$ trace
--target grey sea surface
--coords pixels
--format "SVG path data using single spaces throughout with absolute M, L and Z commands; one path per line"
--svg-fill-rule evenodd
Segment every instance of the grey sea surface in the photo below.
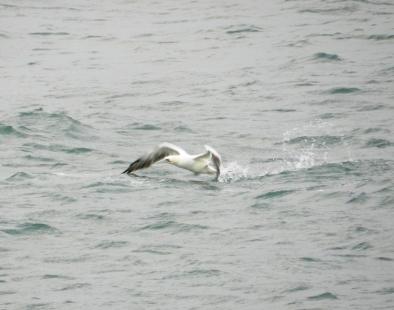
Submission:
M 252 1 L 174 1 L 88 1 L 0 0 L 0 309 L 394 309 L 394 2 L 388 0 L 342 1 Z M 218 150 L 224 159 L 224 171 L 217 183 L 210 176 L 198 175 L 161 163 L 134 176 L 120 175 L 131 162 L 163 141 L 180 145 L 191 153 L 200 153 L 206 143 Z

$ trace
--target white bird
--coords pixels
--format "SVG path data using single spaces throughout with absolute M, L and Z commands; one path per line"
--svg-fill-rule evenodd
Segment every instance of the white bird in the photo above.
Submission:
M 147 168 L 159 161 L 163 161 L 178 167 L 191 171 L 196 174 L 216 174 L 216 181 L 220 174 L 222 164 L 220 155 L 211 147 L 205 145 L 206 152 L 196 155 L 191 155 L 181 148 L 175 145 L 168 143 L 162 143 L 155 147 L 153 151 L 142 156 L 130 164 L 128 168 L 123 173 L 129 174 L 137 170 Z

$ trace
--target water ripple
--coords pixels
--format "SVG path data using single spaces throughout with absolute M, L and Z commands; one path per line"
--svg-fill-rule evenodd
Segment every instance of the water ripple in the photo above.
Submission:
M 24 235 L 43 234 L 51 234 L 59 231 L 57 229 L 49 225 L 42 223 L 36 223 L 28 222 L 19 225 L 15 228 L 5 229 L 0 230 L 10 235 Z
M 314 54 L 313 57 L 315 60 L 328 61 L 338 61 L 342 60 L 337 54 L 333 54 L 322 52 L 321 52 Z
M 334 294 L 330 292 L 326 292 L 324 293 L 308 297 L 309 300 L 324 300 L 328 299 L 329 300 L 334 300 L 339 298 Z

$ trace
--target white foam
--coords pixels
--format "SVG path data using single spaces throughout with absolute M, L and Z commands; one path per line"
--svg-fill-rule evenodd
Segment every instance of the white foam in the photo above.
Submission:
M 244 167 L 240 166 L 237 162 L 230 162 L 227 166 L 222 168 L 221 174 L 218 181 L 221 182 L 227 183 L 243 179 L 246 179 L 248 176 L 248 167 Z

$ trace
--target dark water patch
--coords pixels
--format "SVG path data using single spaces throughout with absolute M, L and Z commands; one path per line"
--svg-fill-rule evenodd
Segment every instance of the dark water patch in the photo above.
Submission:
M 320 115 L 320 119 L 337 119 L 342 118 L 346 115 L 343 113 L 324 113 Z
M 128 125 L 127 128 L 129 128 L 133 130 L 152 131 L 161 130 L 162 128 L 158 126 L 151 124 L 143 124 L 136 122 L 138 123 L 133 123 Z M 128 131 L 125 132 L 128 133 Z M 122 132 L 124 132 L 123 130 Z
M 381 83 L 377 80 L 374 79 L 366 81 L 366 84 L 379 84 Z
M 263 209 L 271 207 L 269 206 L 271 205 L 267 202 L 258 202 L 253 204 L 249 207 L 251 208 L 256 209 Z
M 369 35 L 367 38 L 367 39 L 372 40 L 378 41 L 387 40 L 393 40 L 394 38 L 394 34 L 376 34 L 372 35 Z
M 354 87 L 336 87 L 327 91 L 328 94 L 349 94 L 359 92 L 361 91 L 361 89 Z
M 50 166 L 53 170 L 54 169 L 60 167 L 68 166 L 68 165 L 67 163 L 57 162 L 53 164 Z
M 252 25 L 240 25 L 238 26 L 231 26 L 226 29 L 229 29 L 225 32 L 228 34 L 235 34 L 246 33 L 250 33 L 261 32 L 262 29 L 259 27 Z
M 377 259 L 377 260 L 390 262 L 394 261 L 394 259 L 392 258 L 380 256 L 380 257 L 375 258 Z
M 372 246 L 370 243 L 366 242 L 362 242 L 360 243 L 359 243 L 353 246 L 351 249 L 354 250 L 362 251 L 367 250 L 373 247 Z
M 384 148 L 389 147 L 394 145 L 394 143 L 391 142 L 385 139 L 375 138 L 371 138 L 373 139 L 369 139 L 366 144 L 365 147 L 369 147 Z
M 394 294 L 394 287 L 386 287 L 388 288 L 384 288 L 375 292 L 378 294 L 383 295 Z
M 16 228 L 12 229 L 6 229 L 0 230 L 10 235 L 25 235 L 44 234 L 52 234 L 58 231 L 57 230 L 57 229 L 49 225 L 42 223 L 25 223 L 17 226 Z
M 32 51 L 50 51 L 53 49 L 49 48 L 44 48 L 40 47 L 38 48 L 33 48 Z
M 55 159 L 47 157 L 43 157 L 30 155 L 27 155 L 23 157 L 24 159 L 33 161 L 44 162 L 54 162 L 55 160 Z
M 301 257 L 300 260 L 302 260 L 302 261 L 310 263 L 321 262 L 321 260 L 317 258 L 309 257 Z
M 335 254 L 334 256 L 350 259 L 351 260 L 355 259 L 364 258 L 368 256 L 364 254 L 363 254 Z
M 304 83 L 299 83 L 293 84 L 297 87 L 307 87 L 314 86 L 317 84 L 313 82 L 302 82 Z
M 70 290 L 79 289 L 87 287 L 89 287 L 92 285 L 88 283 L 73 283 L 75 284 L 71 284 L 63 287 L 59 289 L 56 290 L 59 291 L 66 291 Z
M 373 104 L 371 105 L 365 105 L 359 108 L 358 111 L 371 111 L 380 110 L 386 108 L 386 106 L 382 104 Z
M 126 241 L 103 241 L 94 247 L 96 248 L 105 249 L 114 248 L 118 248 L 127 246 L 130 243 Z
M 306 285 L 298 285 L 298 286 L 285 290 L 284 293 L 293 293 L 303 291 L 310 289 L 310 287 Z
M 310 105 L 314 105 L 312 106 L 316 105 L 321 106 L 319 105 L 323 106 L 332 104 L 336 104 L 337 102 L 337 100 L 329 99 L 323 99 L 325 100 L 317 101 L 312 101 L 307 103 Z
M 254 198 L 259 199 L 271 199 L 280 198 L 290 194 L 296 191 L 294 190 L 281 190 L 277 191 L 271 191 L 260 195 Z
M 144 85 L 153 84 L 151 85 L 159 84 L 163 83 L 163 81 L 159 79 L 139 79 L 141 80 L 136 80 L 131 83 L 134 85 Z
M 135 97 L 139 94 L 137 93 L 120 93 L 122 94 L 118 94 L 112 95 L 108 97 L 107 96 L 107 100 L 119 99 L 133 97 Z
M 373 231 L 365 227 L 361 226 L 356 226 L 358 227 L 355 227 L 354 231 L 358 233 L 372 233 Z
M 144 226 L 139 229 L 140 231 L 147 230 L 169 230 L 175 232 L 186 232 L 200 230 L 208 229 L 208 226 L 203 225 L 195 224 L 180 223 L 172 220 L 168 220 L 166 221 L 159 221 L 155 223 Z
M 67 36 L 71 34 L 67 32 L 31 32 L 33 33 L 29 33 L 29 35 L 38 36 Z
M 153 224 L 147 225 L 142 227 L 140 230 L 159 230 L 169 228 L 177 225 L 178 223 L 174 221 L 160 221 Z
M 322 7 L 306 9 L 302 9 L 297 12 L 302 13 L 321 14 L 323 15 L 326 14 L 346 14 L 354 12 L 358 9 L 358 6 L 354 5 L 346 5 L 344 6 L 326 7 Z
M 294 109 L 274 109 L 270 110 L 262 110 L 262 112 L 277 112 L 284 113 L 295 112 L 298 110 Z
M 5 39 L 11 38 L 10 37 L 3 33 L 0 33 L 0 38 Z
M 308 297 L 309 300 L 319 301 L 320 300 L 334 300 L 339 298 L 334 294 L 330 292 L 326 292 L 321 294 Z
M 92 213 L 84 213 L 82 214 L 78 214 L 77 217 L 84 220 L 102 221 L 102 220 L 106 219 L 106 216 L 100 214 Z
M 308 40 L 306 39 L 302 39 L 300 40 L 296 40 L 286 44 L 286 46 L 291 47 L 296 47 L 298 48 L 306 46 L 311 44 L 312 43 Z M 287 40 L 286 42 L 288 42 Z
M 93 151 L 92 149 L 84 147 L 76 147 L 74 148 L 62 147 L 57 150 L 62 151 L 69 154 L 74 154 L 78 155 L 79 154 L 83 154 L 88 153 Z
M 176 127 L 175 126 L 174 131 L 182 133 L 193 133 L 193 132 L 189 127 L 182 125 Z
M 82 40 L 95 39 L 99 39 L 103 38 L 103 36 L 97 35 L 88 35 L 86 36 L 85 36 L 81 38 Z
M 15 129 L 13 126 L 0 123 L 0 137 L 3 136 L 11 136 L 22 137 L 26 137 L 27 135 Z
M 363 192 L 356 195 L 347 201 L 346 203 L 350 203 L 361 204 L 367 202 L 368 198 L 369 199 L 368 195 L 364 192 Z
M 318 52 L 313 55 L 313 59 L 321 61 L 338 61 L 342 60 L 337 54 L 333 54 L 322 52 Z
M 321 136 L 301 136 L 290 139 L 285 141 L 285 143 L 290 144 L 299 144 L 310 145 L 314 145 L 314 147 L 322 147 L 331 146 L 337 144 L 343 143 L 343 137 L 339 136 L 325 135 Z
M 0 290 L 0 296 L 5 295 L 12 295 L 17 293 L 16 291 L 8 290 Z
M 134 127 L 134 129 L 139 130 L 161 130 L 161 128 L 157 126 L 149 124 L 142 124 L 144 125 L 139 125 Z
M 14 174 L 6 179 L 6 181 L 13 181 L 11 182 L 18 181 L 23 181 L 31 179 L 35 178 L 34 177 L 33 175 L 23 172 L 18 172 Z
M 379 127 L 370 127 L 372 128 L 368 128 L 363 131 L 364 134 L 368 134 L 380 132 L 384 132 L 388 133 L 391 132 L 387 129 Z
M 43 280 L 56 279 L 68 280 L 72 280 L 75 278 L 71 277 L 62 275 L 52 274 L 46 274 L 41 277 Z

